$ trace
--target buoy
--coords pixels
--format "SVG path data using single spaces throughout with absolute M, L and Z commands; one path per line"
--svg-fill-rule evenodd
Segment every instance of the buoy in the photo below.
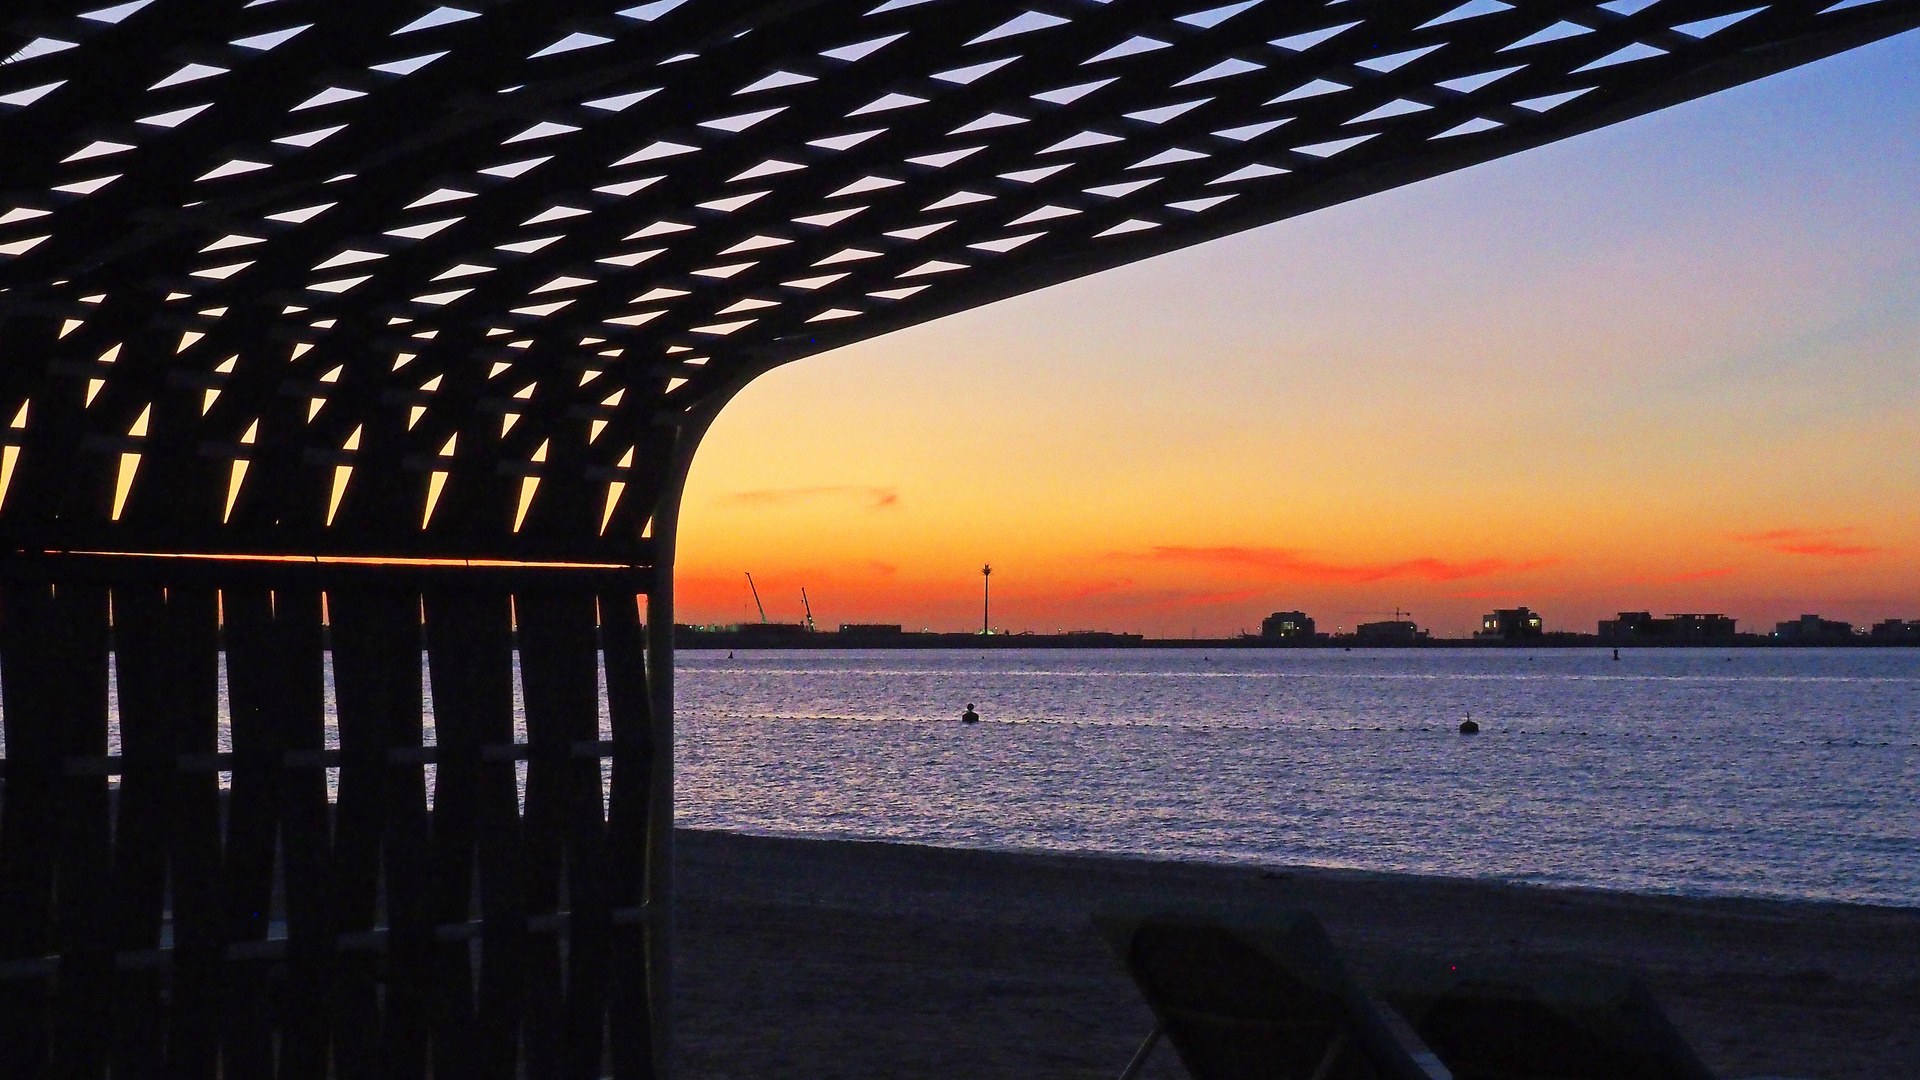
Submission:
M 1477 723 L 1470 719 L 1466 719 L 1459 726 L 1459 733 L 1463 735 L 1477 734 L 1480 730 Z

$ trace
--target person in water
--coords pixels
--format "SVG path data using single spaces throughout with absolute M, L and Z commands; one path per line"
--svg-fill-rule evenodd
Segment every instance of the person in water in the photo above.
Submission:
M 962 723 L 969 724 L 978 723 L 980 718 L 976 712 L 974 704 L 968 702 L 966 709 L 961 718 Z

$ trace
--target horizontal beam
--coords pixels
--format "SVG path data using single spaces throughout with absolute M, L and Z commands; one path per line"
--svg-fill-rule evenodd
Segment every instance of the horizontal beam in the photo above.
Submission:
M 397 559 L 297 554 L 265 556 L 216 553 L 60 552 L 0 550 L 0 580 L 73 584 L 136 584 L 329 588 L 366 587 L 432 589 L 452 587 L 647 593 L 654 579 L 650 565 L 573 562 L 524 562 L 472 559 Z
M 637 536 L 580 536 L 558 535 L 435 537 L 404 529 L 370 529 L 190 528 L 55 520 L 0 523 L 0 551 L 187 553 L 274 558 L 290 554 L 361 561 L 427 560 L 559 564 L 652 565 L 654 546 L 650 539 Z

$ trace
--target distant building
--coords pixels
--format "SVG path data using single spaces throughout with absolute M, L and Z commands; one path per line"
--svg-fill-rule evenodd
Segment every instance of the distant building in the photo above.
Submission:
M 1619 612 L 1614 620 L 1599 620 L 1597 632 L 1599 637 L 1614 641 L 1627 641 L 1639 639 L 1664 639 L 1670 627 L 1668 620 L 1657 619 L 1648 611 L 1634 612 Z
M 903 626 L 899 624 L 869 624 L 850 623 L 839 625 L 838 632 L 844 636 L 878 637 L 883 636 L 897 636 L 903 634 Z
M 1476 639 L 1489 640 L 1515 640 L 1539 638 L 1545 636 L 1542 616 L 1525 607 L 1514 608 L 1497 610 L 1484 616 L 1482 629 L 1474 635 Z
M 1773 636 L 1778 640 L 1797 643 L 1812 643 L 1842 641 L 1850 641 L 1853 636 L 1853 625 L 1844 621 L 1827 620 L 1813 614 L 1803 614 L 1798 620 L 1778 623 Z
M 812 633 L 805 624 L 783 623 L 745 623 L 741 624 L 675 624 L 676 642 L 683 647 L 771 647 L 803 643 L 812 639 Z
M 1395 620 L 1361 624 L 1356 627 L 1355 635 L 1358 643 L 1373 645 L 1398 645 L 1413 644 L 1429 638 L 1428 632 L 1420 630 L 1415 623 L 1409 620 Z
M 1675 613 L 1663 618 L 1655 618 L 1648 612 L 1620 612 L 1615 620 L 1601 620 L 1598 625 L 1598 636 L 1613 642 L 1685 643 L 1729 640 L 1736 635 L 1736 622 L 1734 618 L 1719 613 Z
M 736 634 L 746 638 L 757 639 L 786 639 L 806 636 L 812 633 L 809 627 L 802 623 L 761 622 L 732 625 L 725 628 L 725 632 Z
M 1688 641 L 1733 638 L 1737 632 L 1737 621 L 1732 617 L 1717 613 L 1678 613 L 1668 615 L 1669 632 L 1675 639 Z
M 1311 640 L 1315 633 L 1315 621 L 1300 611 L 1274 612 L 1262 622 L 1261 637 L 1267 638 Z
M 1873 626 L 1870 632 L 1871 638 L 1876 641 L 1909 642 L 1920 643 L 1920 620 L 1888 619 Z

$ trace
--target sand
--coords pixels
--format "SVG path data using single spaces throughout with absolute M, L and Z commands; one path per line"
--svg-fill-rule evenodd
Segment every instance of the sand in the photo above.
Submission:
M 1106 904 L 1231 902 L 1306 908 L 1318 913 L 1358 976 L 1389 969 L 1399 956 L 1475 952 L 1535 959 L 1580 957 L 1633 966 L 1717 1075 L 1884 1080 L 1920 1079 L 1920 909 L 1641 895 L 1309 868 L 1225 866 L 1115 858 L 965 851 L 887 844 L 769 839 L 705 832 L 681 832 L 676 1003 L 680 1075 L 692 1078 L 1116 1078 L 1152 1021 L 1088 922 L 1088 912 Z M 1163 1080 L 1187 1075 L 1164 1047 L 1144 1075 Z

